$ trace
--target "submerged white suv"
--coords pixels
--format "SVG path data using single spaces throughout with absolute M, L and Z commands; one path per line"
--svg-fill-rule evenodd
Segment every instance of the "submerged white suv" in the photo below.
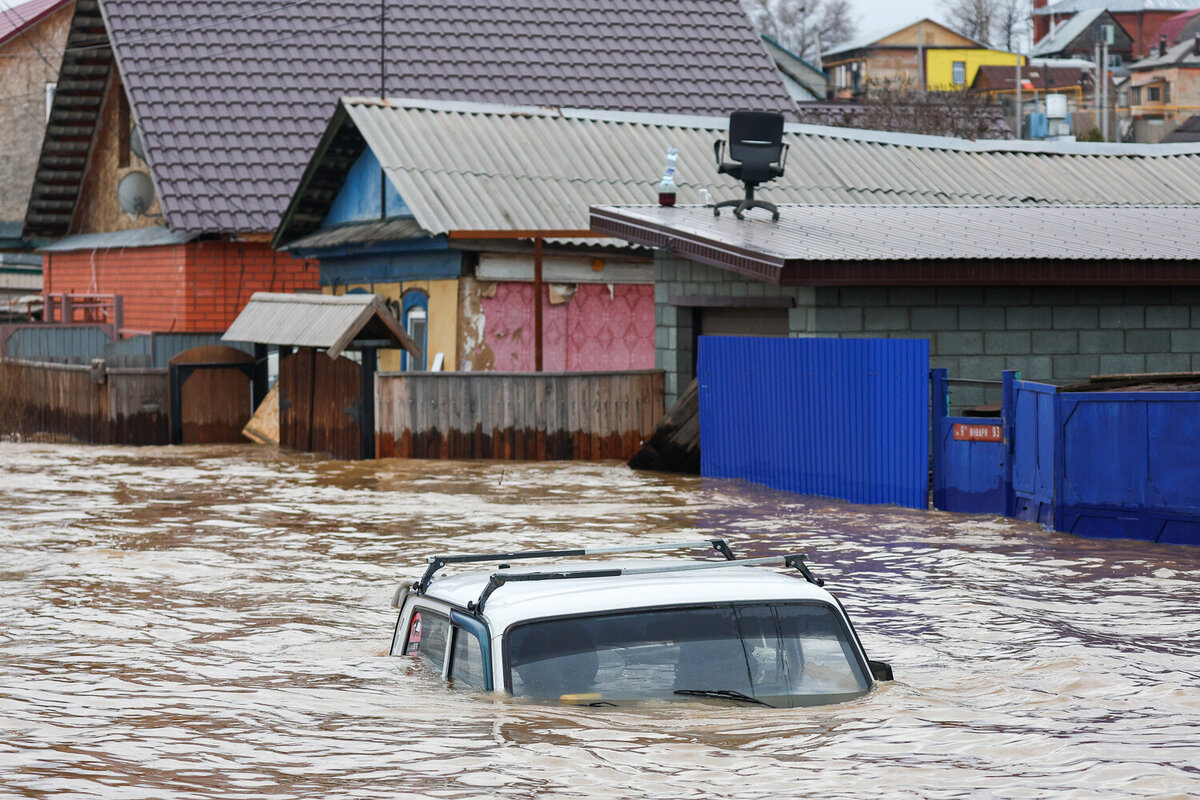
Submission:
M 876 680 L 891 680 L 890 666 L 869 660 L 841 604 L 811 572 L 800 554 L 737 561 L 724 540 L 711 540 L 643 546 L 432 557 L 423 578 L 399 588 L 392 604 L 400 610 L 390 653 L 422 659 L 456 687 L 503 692 L 536 700 L 588 705 L 612 705 L 659 700 L 704 699 L 789 707 L 843 702 L 866 694 Z M 695 548 L 715 549 L 726 561 L 677 560 L 591 563 L 574 568 L 513 568 L 507 562 L 532 559 Z M 500 562 L 495 571 L 438 577 L 437 572 L 449 564 Z M 765 564 L 795 569 L 799 576 L 761 569 Z

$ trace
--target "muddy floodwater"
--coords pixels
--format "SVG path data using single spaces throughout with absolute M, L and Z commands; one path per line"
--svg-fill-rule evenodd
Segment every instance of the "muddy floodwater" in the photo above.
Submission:
M 0 442 L 0 796 L 39 798 L 374 798 L 559 797 L 741 798 L 1200 797 L 1200 548 L 1080 539 L 1001 519 L 850 505 L 733 482 L 634 473 L 620 464 L 379 461 L 371 463 L 334 462 L 250 447 L 131 449 Z M 855 702 L 827 708 L 786 710 L 690 703 L 650 709 L 547 707 L 451 692 L 408 660 L 386 656 L 395 616 L 388 603 L 397 584 L 417 576 L 429 552 L 619 544 L 723 536 L 746 556 L 799 548 L 846 604 L 872 657 L 892 663 L 897 679 Z

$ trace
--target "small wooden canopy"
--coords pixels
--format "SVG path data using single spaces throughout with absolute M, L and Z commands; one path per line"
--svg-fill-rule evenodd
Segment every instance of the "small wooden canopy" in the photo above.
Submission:
M 405 349 L 416 358 L 421 358 L 421 350 L 400 326 L 379 296 L 372 294 L 348 294 L 343 296 L 256 292 L 222 337 L 223 341 L 248 342 L 271 345 L 310 347 L 324 349 L 330 358 L 336 358 L 343 350 L 369 347 Z

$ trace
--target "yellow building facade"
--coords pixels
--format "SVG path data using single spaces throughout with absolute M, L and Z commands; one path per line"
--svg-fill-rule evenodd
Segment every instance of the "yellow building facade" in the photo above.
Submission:
M 427 300 L 427 340 L 425 358 L 426 369 L 432 366 L 439 352 L 443 358 L 442 371 L 458 370 L 458 339 L 459 279 L 455 279 L 417 280 L 396 282 L 353 283 L 323 288 L 324 293 L 342 295 L 356 291 L 363 291 L 379 295 L 399 319 L 403 318 L 401 312 L 407 294 L 422 292 Z M 402 367 L 402 350 L 382 350 L 379 354 L 379 371 L 384 372 L 400 371 Z
M 946 49 L 936 48 L 926 50 L 925 55 L 926 89 L 933 91 L 948 91 L 966 88 L 972 84 L 980 67 L 987 66 L 1010 66 L 1014 68 L 1021 57 L 1015 53 L 975 47 Z

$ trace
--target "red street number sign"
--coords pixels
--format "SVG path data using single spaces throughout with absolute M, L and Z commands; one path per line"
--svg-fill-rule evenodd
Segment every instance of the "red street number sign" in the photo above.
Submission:
M 1002 442 L 1001 425 L 980 425 L 957 423 L 953 427 L 953 440 L 961 441 Z

